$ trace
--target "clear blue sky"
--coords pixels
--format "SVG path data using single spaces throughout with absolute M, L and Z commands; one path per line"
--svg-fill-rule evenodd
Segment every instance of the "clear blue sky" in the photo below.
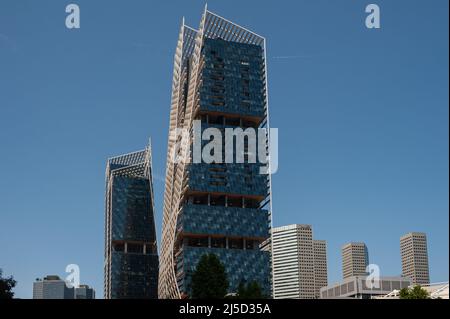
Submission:
M 273 178 L 274 226 L 296 223 L 313 224 L 315 238 L 328 240 L 329 282 L 341 279 L 340 246 L 349 241 L 366 241 L 372 261 L 380 265 L 382 275 L 396 275 L 401 273 L 399 237 L 410 230 L 427 232 L 432 281 L 448 280 L 449 264 L 448 67 L 448 1 L 315 0 L 299 1 L 209 1 L 209 9 L 267 37 L 271 124 L 279 129 L 279 171 Z M 6 275 L 13 274 L 19 282 L 16 292 L 18 297 L 31 298 L 33 279 L 49 274 L 64 275 L 66 264 L 75 263 L 81 267 L 81 281 L 94 286 L 100 298 L 103 294 L 104 203 L 105 164 L 107 157 L 140 149 L 152 138 L 157 229 L 160 234 L 173 57 L 182 15 L 192 27 L 198 27 L 204 1 L 178 1 L 0 0 L 0 265 Z M 65 29 L 65 6 L 73 1 L 81 7 L 81 30 Z M 365 26 L 365 5 L 376 2 L 381 8 L 381 30 L 368 30 Z

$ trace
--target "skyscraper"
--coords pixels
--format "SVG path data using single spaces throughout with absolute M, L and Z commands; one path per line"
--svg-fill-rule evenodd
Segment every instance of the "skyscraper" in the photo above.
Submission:
M 315 297 L 316 299 L 320 298 L 320 289 L 328 285 L 327 266 L 327 256 L 326 249 L 327 245 L 325 240 L 313 240 L 314 260 L 314 271 L 315 293 Z
M 310 299 L 319 298 L 321 288 L 327 285 L 327 271 L 326 242 L 322 240 L 313 240 L 313 234 L 312 227 L 308 225 L 295 224 L 291 225 L 273 228 L 272 244 L 273 270 L 273 296 L 277 299 Z
M 369 264 L 369 259 L 368 250 L 365 244 L 361 242 L 352 242 L 347 244 L 342 247 L 342 262 L 343 278 L 345 279 L 354 276 L 363 275 L 367 275 L 366 268 Z
M 425 233 L 413 232 L 406 234 L 400 238 L 400 243 L 402 266 L 402 275 L 408 277 L 412 280 L 412 284 L 425 285 L 430 283 L 428 258 L 427 247 L 427 239 Z
M 108 159 L 106 173 L 106 200 L 105 229 L 105 263 L 104 296 L 108 299 L 133 298 L 157 298 L 158 266 L 158 260 L 154 216 L 151 158 L 151 150 L 149 145 L 146 149 Z
M 69 288 L 66 284 L 66 282 L 56 275 L 49 275 L 41 279 L 39 279 L 33 283 L 33 299 L 74 299 L 74 288 Z
M 271 219 L 270 200 L 270 175 L 260 173 L 260 164 L 248 161 L 249 152 L 246 144 L 245 163 L 224 163 L 220 160 L 196 163 L 192 159 L 194 151 L 191 142 L 181 142 L 174 133 L 178 127 L 188 133 L 191 141 L 196 120 L 201 123 L 201 133 L 208 128 L 217 128 L 222 132 L 227 128 L 268 128 L 268 117 L 265 42 L 264 38 L 205 9 L 198 31 L 182 23 L 175 56 L 172 91 L 165 191 L 160 269 L 159 298 L 180 298 L 189 297 L 191 292 L 191 277 L 201 256 L 207 253 L 215 253 L 225 266 L 229 282 L 229 292 L 236 292 L 239 283 L 257 281 L 265 294 L 270 294 L 270 251 L 262 251 L 259 245 L 270 236 Z M 174 161 L 177 154 L 191 161 Z

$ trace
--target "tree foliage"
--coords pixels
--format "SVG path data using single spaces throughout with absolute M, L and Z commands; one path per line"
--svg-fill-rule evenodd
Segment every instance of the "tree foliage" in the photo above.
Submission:
M 244 282 L 241 282 L 238 287 L 237 298 L 240 299 L 266 299 L 258 282 L 256 281 L 252 281 L 246 285 Z
M 5 277 L 2 276 L 3 272 L 1 268 L 0 270 L 0 299 L 12 299 L 14 296 L 13 288 L 16 286 L 17 282 L 18 281 L 14 280 L 13 276 Z
M 229 284 L 224 266 L 215 254 L 205 254 L 200 259 L 192 276 L 192 299 L 223 299 L 227 293 Z
M 429 299 L 430 297 L 429 293 L 419 285 L 417 285 L 412 288 L 404 288 L 400 290 L 400 299 Z

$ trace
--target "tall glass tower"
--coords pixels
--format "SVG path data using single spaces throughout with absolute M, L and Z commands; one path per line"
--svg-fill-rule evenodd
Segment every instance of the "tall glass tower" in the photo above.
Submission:
M 154 220 L 154 212 L 151 159 L 151 150 L 149 145 L 146 149 L 108 159 L 106 171 L 106 196 L 105 233 L 104 298 L 109 299 L 126 299 L 157 298 L 158 272 L 158 260 L 156 236 Z
M 223 132 L 227 128 L 255 129 L 268 127 L 268 113 L 265 44 L 264 38 L 205 9 L 198 31 L 182 23 L 175 55 L 169 133 L 160 265 L 159 298 L 187 298 L 191 296 L 191 277 L 201 256 L 208 253 L 215 253 L 225 266 L 230 285 L 228 289 L 230 293 L 236 292 L 239 284 L 257 281 L 266 295 L 270 295 L 271 271 L 270 250 L 262 249 L 261 244 L 269 239 L 271 227 L 271 186 L 270 175 L 259 173 L 262 164 L 248 161 L 248 144 L 244 144 L 244 163 L 216 161 L 209 163 L 193 161 L 193 137 L 184 147 L 179 135 L 173 133 L 178 129 L 182 129 L 192 137 L 196 123 L 201 123 L 201 133 L 210 128 L 216 128 Z M 191 159 L 188 161 L 174 161 L 174 155 Z

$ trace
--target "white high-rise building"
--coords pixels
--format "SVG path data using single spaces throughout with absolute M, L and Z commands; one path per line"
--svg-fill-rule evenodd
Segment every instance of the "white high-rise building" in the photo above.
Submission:
M 427 247 L 427 239 L 425 233 L 413 232 L 406 234 L 400 238 L 400 244 L 402 264 L 402 275 L 411 278 L 413 284 L 423 285 L 427 285 L 430 283 L 428 258 Z
M 367 246 L 361 242 L 352 242 L 347 244 L 342 247 L 342 262 L 343 278 L 345 279 L 354 276 L 361 276 L 367 274 L 366 269 L 369 263 L 369 259 Z
M 278 299 L 288 298 L 295 299 L 312 299 L 317 298 L 322 284 L 326 287 L 327 281 L 326 256 L 326 241 L 313 241 L 312 227 L 309 225 L 303 225 L 296 224 L 292 225 L 279 227 L 273 229 L 272 247 L 273 269 L 273 298 Z
M 70 288 L 67 286 L 65 281 L 56 275 L 49 275 L 41 279 L 37 279 L 33 284 L 33 299 L 74 299 L 74 288 Z

